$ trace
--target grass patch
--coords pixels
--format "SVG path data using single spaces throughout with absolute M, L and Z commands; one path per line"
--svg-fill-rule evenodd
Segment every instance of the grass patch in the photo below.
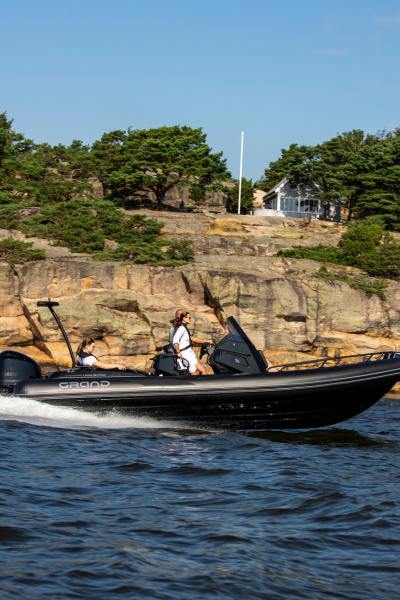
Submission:
M 350 224 L 339 243 L 338 247 L 323 245 L 309 248 L 301 247 L 295 247 L 279 251 L 278 256 L 316 260 L 325 263 L 339 264 L 358 268 L 371 277 L 381 277 L 400 280 L 400 243 L 389 233 L 385 231 L 382 223 L 372 218 Z
M 332 282 L 340 281 L 346 283 L 351 288 L 360 290 L 369 295 L 376 295 L 383 300 L 385 299 L 385 291 L 387 287 L 387 282 L 381 279 L 368 277 L 363 274 L 357 274 L 356 276 L 352 277 L 346 274 L 331 273 L 323 264 L 315 274 L 316 277 Z
M 323 245 L 319 245 L 314 247 L 303 247 L 303 246 L 280 250 L 277 255 L 279 256 L 291 258 L 315 260 L 321 262 L 326 262 L 336 264 L 346 264 L 343 254 L 339 248 L 333 246 Z

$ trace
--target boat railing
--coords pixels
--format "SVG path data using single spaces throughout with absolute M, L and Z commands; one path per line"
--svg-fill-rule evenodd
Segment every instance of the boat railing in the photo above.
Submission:
M 388 351 L 381 352 L 376 352 L 330 357 L 329 356 L 316 359 L 276 365 L 272 365 L 268 368 L 268 372 L 275 371 L 282 372 L 280 371 L 285 371 L 295 368 L 296 370 L 301 369 L 306 369 L 311 367 L 318 368 L 345 365 L 362 362 L 371 362 L 393 358 L 395 357 L 396 353 Z

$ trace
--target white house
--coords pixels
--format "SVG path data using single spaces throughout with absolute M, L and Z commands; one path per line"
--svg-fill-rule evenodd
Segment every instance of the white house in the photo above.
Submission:
M 335 209 L 335 215 L 325 216 L 321 201 L 315 194 L 319 190 L 316 185 L 305 187 L 292 187 L 286 177 L 275 186 L 267 192 L 264 192 L 264 196 L 262 200 L 262 207 L 260 208 L 260 200 L 255 204 L 254 215 L 275 216 L 286 217 L 284 216 L 297 217 L 331 218 L 337 220 L 336 211 Z

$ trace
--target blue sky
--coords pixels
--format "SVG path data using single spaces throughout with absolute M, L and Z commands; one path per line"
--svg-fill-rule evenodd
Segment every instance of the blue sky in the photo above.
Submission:
M 237 177 L 239 169 L 240 131 L 245 130 L 244 176 L 254 180 L 260 177 L 269 162 L 278 158 L 281 150 L 291 143 L 316 144 L 344 131 L 358 128 L 371 132 L 400 127 L 400 0 L 54 0 L 0 0 L 0 109 L 14 119 L 14 128 L 38 142 L 69 143 L 76 138 L 90 144 L 108 130 L 131 128 L 138 129 L 177 124 L 203 128 L 213 149 L 224 153 L 232 174 Z

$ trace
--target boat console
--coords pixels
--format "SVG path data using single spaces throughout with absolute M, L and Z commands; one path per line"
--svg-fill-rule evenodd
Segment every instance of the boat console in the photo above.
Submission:
M 215 374 L 245 374 L 266 373 L 268 366 L 264 356 L 261 351 L 257 350 L 247 335 L 234 318 L 228 316 L 227 323 L 229 334 L 220 340 L 217 345 L 208 352 L 209 356 L 208 361 Z
M 214 374 L 245 374 L 266 373 L 268 366 L 262 353 L 257 349 L 237 322 L 233 317 L 228 317 L 227 322 L 227 326 L 229 333 L 214 346 L 210 346 L 207 344 L 201 344 L 200 359 L 206 354 L 208 355 L 207 363 L 212 367 Z M 156 374 L 166 376 L 181 376 L 190 375 L 188 368 L 187 361 L 178 359 L 172 346 L 167 346 L 165 350 L 154 358 L 153 363 L 153 369 Z

